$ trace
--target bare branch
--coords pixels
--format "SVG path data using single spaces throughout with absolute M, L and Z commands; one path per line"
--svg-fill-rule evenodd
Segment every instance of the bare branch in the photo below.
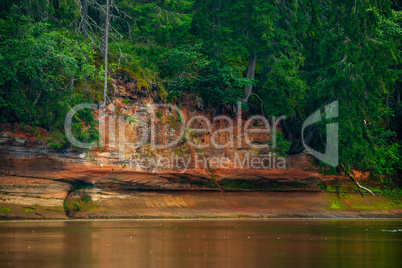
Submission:
M 373 196 L 375 196 L 373 192 L 367 188 L 360 185 L 357 181 L 353 176 L 346 172 L 342 165 L 340 165 L 340 167 L 345 174 L 355 183 L 358 188 L 359 191 L 362 196 L 363 197 L 364 197 L 363 192 L 362 194 L 361 190 L 364 190 L 371 194 Z

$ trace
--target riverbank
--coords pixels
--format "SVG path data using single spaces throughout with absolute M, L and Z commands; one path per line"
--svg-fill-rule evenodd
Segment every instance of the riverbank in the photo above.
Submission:
M 66 183 L 51 183 L 47 180 L 19 178 L 15 177 L 13 181 L 14 189 L 8 187 L 8 193 L 4 192 L 4 179 L 2 180 L 0 208 L 0 220 L 25 219 L 45 220 L 54 219 L 156 219 L 160 218 L 173 219 L 206 218 L 348 218 L 402 218 L 402 203 L 383 196 L 368 196 L 362 197 L 357 193 L 331 193 L 323 191 L 220 191 L 202 190 L 137 190 L 112 187 L 112 184 L 101 184 L 78 188 L 71 191 Z M 17 180 L 24 182 L 25 186 L 16 184 Z

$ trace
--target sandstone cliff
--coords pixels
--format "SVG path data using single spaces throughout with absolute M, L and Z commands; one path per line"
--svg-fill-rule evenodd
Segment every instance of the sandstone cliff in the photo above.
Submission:
M 74 149 L 54 150 L 49 147 L 44 139 L 39 140 L 22 126 L 2 124 L 0 136 L 0 218 L 69 218 L 185 217 L 346 217 L 401 216 L 401 205 L 383 197 L 359 199 L 348 179 L 341 176 L 322 175 L 315 165 L 312 157 L 306 154 L 283 157 L 277 147 L 256 148 L 248 144 L 265 145 L 272 144 L 273 132 L 251 132 L 246 138 L 245 130 L 250 117 L 241 111 L 234 116 L 227 114 L 222 115 L 210 110 L 204 110 L 192 99 L 181 105 L 179 112 L 172 107 L 153 105 L 164 102 L 159 97 L 130 84 L 121 84 L 115 80 L 115 99 L 103 110 L 94 110 L 100 120 L 100 143 L 92 149 Z M 261 129 L 268 123 L 261 120 L 254 120 L 248 128 Z M 357 178 L 373 185 L 363 173 Z M 273 125 L 275 119 L 270 119 L 268 124 Z M 41 136 L 46 136 L 46 131 L 42 130 Z M 173 147 L 168 145 L 177 141 Z

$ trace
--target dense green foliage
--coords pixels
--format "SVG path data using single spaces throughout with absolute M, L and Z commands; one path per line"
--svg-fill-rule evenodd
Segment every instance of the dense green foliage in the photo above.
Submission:
M 401 80 L 402 16 L 401 8 L 390 0 L 349 1 L 317 0 L 306 1 L 290 0 L 265 1 L 261 0 L 178 0 L 150 1 L 112 0 L 109 58 L 118 70 L 126 70 L 147 88 L 152 82 L 165 93 L 163 99 L 177 104 L 190 96 L 202 98 L 204 106 L 222 110 L 233 109 L 235 103 L 243 98 L 246 87 L 252 85 L 252 94 L 243 107 L 250 113 L 263 113 L 270 116 L 288 116 L 281 124 L 285 138 L 292 143 L 285 146 L 289 153 L 301 152 L 301 125 L 308 116 L 335 100 L 339 101 L 340 162 L 346 167 L 372 170 L 377 174 L 388 174 L 395 177 L 402 168 L 401 150 L 402 130 Z M 5 0 L 0 3 L 0 122 L 18 122 L 44 127 L 53 132 L 61 131 L 64 118 L 69 107 L 81 101 L 101 101 L 103 66 L 102 62 L 105 0 Z M 323 149 L 325 145 L 325 121 L 306 131 L 311 133 L 310 146 Z M 76 131 L 84 129 L 94 137 L 93 118 L 89 114 L 77 121 Z M 88 139 L 84 132 L 81 139 Z M 84 3 L 89 4 L 86 12 Z

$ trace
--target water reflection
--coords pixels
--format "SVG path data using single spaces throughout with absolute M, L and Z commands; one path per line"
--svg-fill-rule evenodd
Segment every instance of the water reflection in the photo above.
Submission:
M 120 266 L 143 267 L 354 267 L 400 267 L 401 263 L 402 221 L 373 221 L 361 220 L 357 221 L 345 220 L 341 221 L 297 220 L 223 221 L 165 221 L 140 221 L 28 222 L 0 222 L 0 266 L 43 267 L 115 267 Z

